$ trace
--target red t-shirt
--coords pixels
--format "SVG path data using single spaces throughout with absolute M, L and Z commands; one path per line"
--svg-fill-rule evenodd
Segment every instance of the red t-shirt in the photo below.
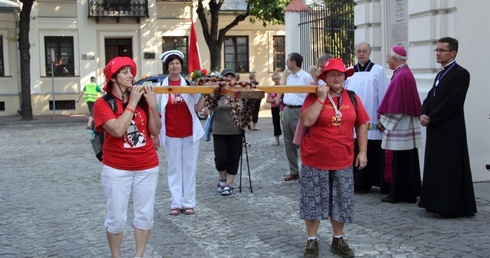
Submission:
M 165 108 L 165 117 L 166 135 L 170 137 L 177 138 L 182 138 L 187 137 L 192 135 L 192 116 L 190 110 L 180 94 L 169 94 L 168 102 Z M 181 84 L 180 80 L 174 81 L 169 80 L 169 86 L 180 86 Z
M 139 106 L 137 106 L 135 115 L 134 115 L 130 125 L 122 137 L 115 137 L 105 131 L 105 139 L 103 147 L 102 163 L 113 168 L 124 170 L 142 170 L 152 168 L 159 165 L 158 157 L 152 140 L 148 131 L 148 123 L 147 112 Z M 97 131 L 104 131 L 102 125 L 110 119 L 117 119 L 124 111 L 121 99 L 115 98 L 117 107 L 116 115 L 112 110 L 109 104 L 102 98 L 98 98 L 94 105 L 94 118 L 95 126 Z
M 301 157 L 302 163 L 308 166 L 324 170 L 334 170 L 345 169 L 352 165 L 354 157 L 354 126 L 363 124 L 369 122 L 369 117 L 359 97 L 356 94 L 357 106 L 357 111 L 350 99 L 346 90 L 343 90 L 340 102 L 340 111 L 342 114 L 341 124 L 335 122 L 335 111 L 329 99 L 327 97 L 323 108 L 316 122 L 310 127 L 308 132 L 302 140 L 301 149 Z M 317 100 L 317 95 L 312 93 L 307 96 L 303 104 L 302 111 L 310 106 Z M 332 97 L 334 103 L 339 107 L 339 97 Z

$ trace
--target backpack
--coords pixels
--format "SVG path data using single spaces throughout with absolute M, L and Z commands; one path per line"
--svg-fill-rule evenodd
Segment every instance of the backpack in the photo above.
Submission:
M 357 112 L 357 104 L 356 95 L 354 91 L 350 90 L 348 90 L 346 89 L 347 92 L 353 105 Z
M 104 136 L 105 132 L 96 131 L 95 128 L 95 123 L 92 119 L 91 130 L 91 134 L 90 141 L 96 157 L 99 161 L 102 161 L 102 148 L 104 141 Z M 117 108 L 116 102 L 112 94 L 111 93 L 107 93 L 102 97 L 107 103 L 111 108 L 114 113 L 115 114 L 116 114 Z

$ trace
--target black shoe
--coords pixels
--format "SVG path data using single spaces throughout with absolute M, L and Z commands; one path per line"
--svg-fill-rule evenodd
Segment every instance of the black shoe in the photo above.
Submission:
M 382 202 L 397 203 L 393 200 L 388 196 L 389 197 L 382 198 L 381 200 Z
M 372 187 L 362 186 L 355 186 L 355 192 L 360 194 L 364 194 L 369 193 L 372 191 Z
M 371 192 L 373 190 L 370 188 L 368 189 L 362 189 L 357 192 L 360 194 L 366 194 Z
M 391 189 L 391 185 L 390 183 L 382 182 L 380 188 L 380 194 L 389 194 Z
M 433 211 L 431 211 L 427 210 L 428 214 L 428 218 L 429 217 L 440 219 L 450 219 L 454 218 L 463 217 L 463 215 L 450 214 L 446 214 Z
M 299 174 L 290 174 L 284 177 L 284 181 L 289 181 L 298 180 L 299 178 Z

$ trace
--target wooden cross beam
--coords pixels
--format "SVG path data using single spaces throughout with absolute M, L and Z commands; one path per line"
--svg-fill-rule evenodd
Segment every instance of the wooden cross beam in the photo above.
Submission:
M 236 99 L 244 98 L 251 99 L 260 99 L 264 98 L 264 93 L 312 93 L 316 92 L 317 87 L 316 85 L 298 86 L 274 85 L 276 86 L 256 86 L 256 88 L 245 87 L 237 86 L 231 87 L 227 86 L 221 88 L 221 94 L 226 95 L 232 97 Z M 155 93 L 160 94 L 176 94 L 180 93 L 199 94 L 213 94 L 217 86 L 154 86 Z

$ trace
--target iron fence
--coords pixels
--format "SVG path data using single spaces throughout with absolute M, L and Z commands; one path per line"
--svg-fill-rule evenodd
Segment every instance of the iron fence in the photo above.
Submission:
M 303 67 L 305 69 L 311 65 L 316 65 L 316 59 L 324 53 L 329 53 L 336 57 L 343 59 L 346 66 L 350 66 L 354 64 L 354 8 L 355 4 L 353 0 L 326 0 L 313 3 L 309 6 L 311 9 L 300 14 L 300 51 L 304 58 Z

